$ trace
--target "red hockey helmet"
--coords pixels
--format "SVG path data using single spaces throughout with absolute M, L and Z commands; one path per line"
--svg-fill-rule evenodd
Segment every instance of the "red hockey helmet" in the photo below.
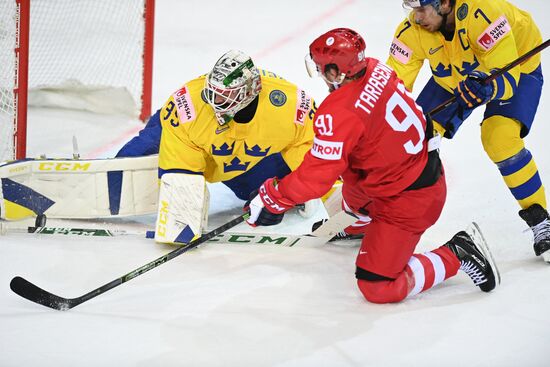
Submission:
M 355 75 L 367 66 L 365 54 L 366 43 L 361 36 L 356 32 L 348 28 L 336 28 L 325 33 L 312 42 L 309 49 L 310 51 L 309 58 L 315 65 L 314 69 L 307 61 L 306 66 L 310 75 L 313 76 L 318 72 L 322 76 L 332 67 L 336 67 L 341 79 Z

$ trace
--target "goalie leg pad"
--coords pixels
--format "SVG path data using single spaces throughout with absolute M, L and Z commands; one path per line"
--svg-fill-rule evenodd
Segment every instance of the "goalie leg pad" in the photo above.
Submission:
M 1 183 L 0 198 L 2 198 L 2 206 L 0 210 L 0 218 L 10 220 L 22 219 L 43 213 L 55 203 L 45 196 L 26 186 L 10 179 L 6 178 L 0 179 Z
M 167 173 L 162 176 L 159 198 L 159 204 L 156 224 L 155 241 L 159 243 L 168 243 L 172 244 L 187 243 L 199 237 L 204 229 L 207 227 L 207 212 L 209 201 L 209 195 L 203 175 L 193 175 L 177 173 Z
M 108 159 L 78 160 L 50 159 L 28 159 L 0 165 L 1 188 L 4 205 L 0 209 L 2 218 L 19 219 L 44 213 L 51 218 L 89 218 L 151 214 L 156 212 L 158 195 L 158 156 L 147 157 Z

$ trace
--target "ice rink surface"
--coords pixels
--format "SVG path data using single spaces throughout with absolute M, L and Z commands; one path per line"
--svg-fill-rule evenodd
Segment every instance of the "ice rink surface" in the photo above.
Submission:
M 463 273 L 432 290 L 395 305 L 368 304 L 357 290 L 354 273 L 358 244 L 325 244 L 289 247 L 221 244 L 206 245 L 183 255 L 134 280 L 66 312 L 58 312 L 31 303 L 10 292 L 9 281 L 18 274 L 63 297 L 77 297 L 129 272 L 173 249 L 137 236 L 98 238 L 12 234 L 0 237 L 0 366 L 328 366 L 547 366 L 550 335 L 550 266 L 533 255 L 531 235 L 517 213 L 519 208 L 481 146 L 479 130 L 480 111 L 470 117 L 453 140 L 445 140 L 441 149 L 447 175 L 448 199 L 440 220 L 423 237 L 417 251 L 425 251 L 440 245 L 472 221 L 479 222 L 500 267 L 503 284 L 489 295 L 479 291 Z M 230 2 L 157 0 L 154 66 L 154 105 L 156 109 L 185 82 L 208 71 L 220 55 L 233 47 L 251 54 L 257 64 L 299 85 L 321 102 L 327 91 L 321 79 L 309 79 L 302 62 L 309 43 L 317 36 L 334 27 L 345 26 L 357 30 L 366 38 L 368 55 L 385 60 L 394 29 L 404 15 L 399 1 L 299 1 L 259 2 L 236 0 Z M 33 109 L 30 113 L 29 156 L 71 157 L 71 137 L 76 134 L 83 158 L 110 156 L 141 127 L 140 122 L 72 111 Z M 546 85 L 532 132 L 525 141 L 535 157 L 543 182 L 550 186 L 550 90 Z M 241 203 L 219 184 L 210 187 L 213 225 L 239 214 Z M 515 0 L 515 4 L 532 13 L 546 40 L 550 35 L 550 5 L 543 1 Z M 550 50 L 543 57 L 543 70 L 550 70 Z M 420 87 L 428 75 L 425 69 L 416 85 Z

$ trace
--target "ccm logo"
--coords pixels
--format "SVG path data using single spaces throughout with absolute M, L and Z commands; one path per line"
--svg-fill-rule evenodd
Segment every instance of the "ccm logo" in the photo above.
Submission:
M 325 141 L 320 139 L 314 138 L 313 147 L 312 145 L 311 151 L 312 155 L 318 158 L 326 160 L 337 160 L 341 159 L 342 155 L 343 147 L 343 142 L 337 142 Z
M 267 193 L 265 187 L 262 185 L 260 188 L 260 192 L 261 198 L 264 204 L 268 206 L 272 209 L 277 212 L 284 212 L 285 210 L 286 209 L 280 206 L 271 199 Z
M 157 230 L 156 234 L 161 237 L 165 237 L 166 235 L 166 227 L 168 220 L 168 209 L 169 205 L 166 201 L 162 200 L 160 204 L 160 206 L 158 216 L 158 223 Z
M 92 163 L 79 164 L 81 163 L 72 163 L 64 162 L 66 163 L 56 162 L 44 162 L 39 164 L 39 170 L 42 171 L 87 171 Z

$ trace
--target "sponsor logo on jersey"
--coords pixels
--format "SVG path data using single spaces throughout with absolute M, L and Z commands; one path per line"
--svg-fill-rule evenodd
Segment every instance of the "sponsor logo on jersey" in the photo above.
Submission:
M 305 120 L 306 113 L 302 110 L 297 110 L 296 113 L 295 123 L 297 123 L 301 125 L 303 125 Z
M 183 87 L 174 93 L 173 96 L 177 109 L 179 118 L 182 123 L 186 123 L 194 120 L 196 117 L 195 109 L 194 108 L 191 97 L 186 87 Z
M 490 24 L 484 32 L 479 36 L 477 40 L 478 44 L 484 48 L 485 50 L 489 50 L 493 47 L 507 34 L 511 31 L 511 27 L 506 17 L 503 15 L 494 22 Z
M 412 50 L 402 42 L 400 41 L 396 38 L 394 38 L 390 48 L 390 54 L 401 63 L 406 64 L 409 62 L 412 56 Z
M 298 88 L 297 91 L 296 115 L 294 122 L 301 125 L 304 125 L 305 120 L 308 113 L 311 108 L 312 100 L 304 91 Z
M 343 142 L 338 142 L 326 141 L 319 139 L 315 136 L 311 151 L 312 155 L 318 158 L 326 160 L 337 160 L 341 159 L 342 155 L 343 147 Z
M 279 90 L 272 90 L 269 95 L 269 99 L 272 104 L 277 107 L 283 106 L 286 102 L 287 98 L 286 94 Z

